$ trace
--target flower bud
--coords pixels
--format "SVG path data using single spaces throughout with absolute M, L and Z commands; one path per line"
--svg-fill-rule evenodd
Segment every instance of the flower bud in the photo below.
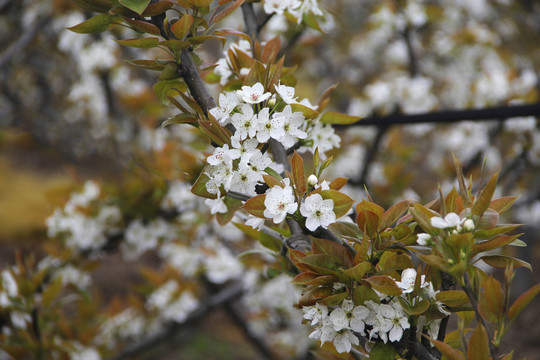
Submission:
M 318 182 L 318 178 L 313 174 L 309 176 L 307 181 L 309 186 L 315 186 Z
M 418 235 L 417 242 L 419 245 L 424 246 L 428 246 L 431 242 L 431 237 L 429 234 L 425 233 L 419 233 Z
M 475 227 L 474 221 L 472 219 L 468 219 L 464 221 L 463 225 L 463 229 L 468 232 L 470 232 L 474 231 Z
M 271 98 L 268 103 L 269 108 L 270 107 L 274 107 L 276 104 L 276 100 L 275 98 Z

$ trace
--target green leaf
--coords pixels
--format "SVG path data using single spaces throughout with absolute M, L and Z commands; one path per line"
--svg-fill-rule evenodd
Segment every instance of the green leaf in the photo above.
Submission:
M 141 15 L 147 7 L 150 1 L 151 0 L 118 0 L 119 3 L 129 9 Z
M 501 235 L 491 240 L 486 241 L 479 243 L 473 245 L 472 254 L 473 256 L 479 253 L 500 248 L 506 245 L 513 243 L 518 237 L 523 234 L 518 234 L 511 236 L 505 235 Z
M 443 355 L 449 360 L 466 360 L 465 356 L 461 351 L 454 349 L 447 344 L 432 338 L 426 336 L 431 342 L 441 353 Z
M 416 301 L 416 302 L 412 307 L 409 303 L 409 302 L 401 297 L 397 297 L 402 307 L 407 314 L 411 316 L 423 314 L 424 312 L 428 310 L 430 304 L 429 300 L 425 299 L 423 299 L 420 301 Z
M 203 170 L 200 174 L 198 178 L 191 188 L 191 192 L 196 195 L 207 198 L 214 199 L 218 197 L 214 194 L 209 193 L 207 189 L 206 188 L 206 183 L 210 180 Z
M 381 275 L 377 275 L 364 279 L 364 281 L 368 282 L 372 287 L 374 289 L 385 294 L 392 296 L 398 296 L 402 294 L 402 292 L 393 279 L 387 276 Z
M 112 7 L 114 5 L 112 1 L 104 0 L 71 0 L 79 7 L 84 10 L 102 13 L 108 13 L 109 11 Z
M 146 21 L 136 20 L 124 16 L 123 19 L 124 21 L 137 31 L 143 33 L 147 33 L 158 36 L 161 35 L 159 28 L 155 25 Z
M 332 199 L 334 203 L 334 208 L 333 210 L 337 218 L 344 216 L 348 213 L 352 206 L 354 202 L 349 196 L 339 191 L 330 189 L 331 190 L 324 190 L 319 193 L 323 199 Z
M 62 283 L 62 279 L 59 275 L 55 280 L 51 282 L 49 286 L 47 286 L 42 295 L 42 305 L 45 309 L 51 306 L 54 300 L 58 298 L 62 289 L 63 281 Z
M 173 24 L 170 29 L 173 34 L 175 35 L 178 40 L 182 40 L 186 36 L 187 36 L 189 32 L 194 20 L 192 15 L 186 14 L 184 16 Z
M 529 263 L 522 260 L 507 256 L 501 255 L 490 255 L 479 258 L 489 265 L 498 268 L 505 268 L 510 265 L 512 265 L 516 268 L 520 267 L 524 267 L 532 271 L 532 267 Z
M 278 239 L 263 232 L 259 232 L 259 242 L 265 247 L 275 252 L 280 253 L 281 249 L 282 242 Z
M 312 12 L 308 12 L 310 13 L 304 13 L 302 18 L 302 22 L 309 27 L 322 33 L 323 33 L 323 31 L 320 27 L 315 16 Z
M 264 214 L 265 206 L 264 202 L 266 197 L 266 194 L 262 194 L 251 198 L 251 199 L 247 200 L 243 206 L 242 205 L 242 209 L 255 216 L 261 218 L 265 218 Z
M 510 208 L 515 202 L 518 198 L 518 196 L 511 196 L 509 197 L 504 197 L 492 200 L 489 206 L 489 208 L 490 208 L 496 211 L 500 214 L 504 212 Z
M 467 360 L 490 360 L 489 338 L 486 329 L 479 323 L 477 327 L 474 331 L 469 341 L 467 355 Z
M 380 342 L 375 343 L 375 345 L 371 350 L 369 354 L 369 359 L 372 360 L 394 360 L 398 354 L 397 352 L 391 344 L 386 344 L 382 342 L 378 341 Z
M 483 281 L 479 298 L 478 304 L 480 315 L 486 320 L 493 323 L 498 323 L 499 319 L 501 319 L 503 315 L 503 308 L 504 296 L 501 290 L 501 283 L 490 275 L 487 279 Z
M 536 296 L 540 291 L 540 283 L 539 283 L 528 290 L 517 298 L 514 302 L 510 308 L 508 312 L 508 317 L 509 321 L 513 321 Z
M 142 14 L 143 17 L 150 17 L 158 15 L 163 13 L 174 6 L 173 2 L 164 0 L 166 1 L 160 1 L 148 5 Z
M 290 104 L 292 112 L 301 112 L 307 120 L 308 119 L 312 119 L 318 117 L 320 113 L 304 105 L 296 103 L 297 104 Z
M 378 295 L 377 294 L 370 286 L 366 285 L 362 285 L 356 287 L 353 292 L 353 298 L 355 305 L 362 305 L 367 301 L 373 301 L 376 303 L 380 303 L 380 300 Z
M 324 239 L 317 238 L 313 238 L 312 243 L 312 250 L 314 254 L 326 254 L 335 256 L 343 260 L 346 265 L 352 265 L 353 261 L 353 257 L 345 247 L 335 242 Z
M 89 34 L 100 33 L 106 31 L 108 27 L 113 21 L 113 16 L 106 14 L 99 14 L 77 25 L 67 28 L 67 29 L 77 33 L 85 34 Z
M 156 37 L 150 37 L 148 38 L 138 38 L 122 40 L 114 40 L 117 42 L 122 45 L 130 47 L 139 48 L 151 48 L 156 47 L 159 43 L 159 39 Z
M 234 29 L 226 28 L 222 28 L 217 30 L 213 33 L 216 35 L 233 35 L 238 36 L 247 41 L 251 42 L 251 40 L 250 36 L 244 33 Z
M 476 230 L 474 233 L 475 238 L 478 239 L 487 239 L 492 237 L 498 235 L 508 232 L 509 232 L 517 228 L 522 225 L 516 224 L 501 224 L 489 229 L 484 229 Z
M 197 125 L 198 123 L 197 124 L 198 119 L 196 115 L 191 113 L 180 113 L 165 120 L 161 125 L 161 127 L 163 127 L 174 124 L 186 124 Z
M 320 121 L 325 124 L 348 125 L 353 124 L 362 119 L 360 118 L 362 117 L 348 115 L 346 114 L 334 112 L 325 112 L 321 117 Z
M 220 21 L 226 17 L 230 14 L 245 2 L 245 0 L 235 0 L 235 1 L 216 14 L 214 16 L 212 19 L 214 23 L 216 23 Z
M 340 305 L 343 301 L 343 300 L 347 298 L 348 294 L 347 292 L 342 292 L 344 293 L 341 293 L 329 296 L 323 299 L 318 301 L 321 305 L 330 306 L 335 306 Z
M 324 288 L 318 288 L 312 289 L 303 294 L 299 300 L 299 304 L 302 306 L 310 306 L 314 305 L 320 300 L 332 295 L 332 293 L 331 289 L 327 287 L 322 287 Z
M 498 173 L 495 173 L 490 179 L 486 185 L 482 190 L 480 194 L 477 199 L 475 199 L 474 203 L 471 210 L 473 215 L 481 216 L 489 207 L 492 198 L 497 184 L 498 177 Z
M 230 197 L 231 196 L 225 196 L 224 201 L 224 202 L 228 209 L 226 213 L 220 213 L 216 214 L 216 220 L 218 221 L 219 225 L 223 226 L 227 224 L 234 216 L 236 212 L 242 205 L 242 201 L 238 199 Z
M 442 291 L 436 294 L 436 299 L 441 302 L 447 306 L 452 307 L 457 307 L 462 306 L 469 303 L 468 297 L 464 291 L 456 290 L 448 290 L 446 291 Z
M 348 270 L 343 270 L 343 273 L 353 279 L 353 280 L 360 281 L 362 280 L 364 276 L 372 267 L 371 263 L 367 262 L 361 262 L 352 268 L 346 269 Z
M 396 204 L 384 212 L 382 216 L 380 225 L 378 231 L 382 231 L 389 227 L 401 217 L 408 209 L 410 205 L 410 200 L 405 200 Z
M 164 104 L 166 104 L 169 96 L 173 96 L 177 95 L 179 91 L 182 91 L 187 88 L 186 84 L 184 82 L 180 77 L 175 79 L 165 80 L 158 81 L 155 85 L 154 83 L 153 89 L 157 96 L 160 101 Z
M 336 270 L 340 267 L 344 266 L 344 261 L 336 256 L 325 254 L 318 254 L 314 255 L 309 255 L 300 259 L 300 262 L 310 267 L 316 271 L 322 274 L 327 274 L 331 275 L 335 274 Z
M 422 205 L 418 204 L 414 204 L 410 209 L 411 214 L 421 228 L 427 233 L 431 235 L 436 235 L 439 231 L 431 225 L 431 217 L 438 216 L 440 215 L 433 211 Z

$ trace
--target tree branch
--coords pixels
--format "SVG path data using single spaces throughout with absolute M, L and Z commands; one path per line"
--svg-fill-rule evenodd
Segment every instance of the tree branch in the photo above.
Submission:
M 0 68 L 3 68 L 10 59 L 19 52 L 29 45 L 36 35 L 51 21 L 52 17 L 46 17 L 39 20 L 31 29 L 27 31 L 22 35 L 3 52 L 0 56 Z
M 530 104 L 512 105 L 504 106 L 488 107 L 480 109 L 452 110 L 445 110 L 419 114 L 403 115 L 392 115 L 379 117 L 375 116 L 366 117 L 355 123 L 350 125 L 335 125 L 334 128 L 345 128 L 351 126 L 375 126 L 382 127 L 392 125 L 401 125 L 425 123 L 452 123 L 460 121 L 491 121 L 499 119 L 507 119 L 515 117 L 536 116 L 540 116 L 540 103 L 532 103 Z

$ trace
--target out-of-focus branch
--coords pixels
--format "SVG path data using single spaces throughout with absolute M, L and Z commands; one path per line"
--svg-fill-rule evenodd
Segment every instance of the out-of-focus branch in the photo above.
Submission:
M 392 125 L 401 125 L 427 123 L 453 123 L 461 121 L 493 121 L 499 119 L 505 120 L 516 117 L 535 116 L 540 116 L 540 103 L 534 103 L 530 104 L 510 105 L 504 106 L 488 107 L 480 109 L 450 110 L 444 110 L 418 114 L 404 115 L 392 115 L 379 117 L 375 116 L 367 117 L 351 125 L 335 125 L 334 128 L 345 128 L 351 126 L 375 126 L 382 127 Z
M 189 316 L 183 323 L 172 323 L 163 330 L 145 339 L 140 342 L 127 347 L 120 353 L 108 360 L 121 360 L 130 359 L 159 345 L 166 341 L 175 337 L 180 331 L 191 328 L 202 320 L 210 311 L 216 307 L 224 304 L 232 299 L 237 298 L 243 294 L 243 283 L 235 283 L 212 296 Z
M 252 2 L 245 2 L 241 5 L 245 26 L 246 24 L 246 33 L 254 40 L 259 38 L 259 27 L 257 23 L 257 18 Z
M 0 68 L 3 68 L 10 59 L 15 55 L 21 51 L 30 44 L 30 43 L 39 32 L 51 21 L 52 17 L 46 17 L 41 19 L 29 30 L 25 32 L 13 43 L 0 55 Z
M 378 151 L 383 138 L 389 128 L 388 126 L 378 128 L 375 138 L 374 138 L 370 148 L 369 148 L 365 158 L 360 176 L 358 180 L 354 179 L 349 179 L 349 184 L 354 185 L 360 185 L 360 186 L 364 185 L 368 186 L 367 179 L 370 167 L 376 157 Z

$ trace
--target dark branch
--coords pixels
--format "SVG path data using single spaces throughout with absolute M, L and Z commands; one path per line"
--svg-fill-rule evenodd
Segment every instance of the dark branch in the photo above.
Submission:
M 38 21 L 31 29 L 27 31 L 22 35 L 3 52 L 0 56 L 0 68 L 3 68 L 9 60 L 19 52 L 29 45 L 36 35 L 51 21 L 52 17 L 45 17 Z
M 505 106 L 489 107 L 481 109 L 453 110 L 446 110 L 427 113 L 407 115 L 394 115 L 378 117 L 374 116 L 367 117 L 351 125 L 336 125 L 335 128 L 344 128 L 350 126 L 377 126 L 382 127 L 392 125 L 401 125 L 425 123 L 451 123 L 470 120 L 483 121 L 491 121 L 516 117 L 535 116 L 540 116 L 540 103 L 532 103 L 534 104 L 511 105 Z

